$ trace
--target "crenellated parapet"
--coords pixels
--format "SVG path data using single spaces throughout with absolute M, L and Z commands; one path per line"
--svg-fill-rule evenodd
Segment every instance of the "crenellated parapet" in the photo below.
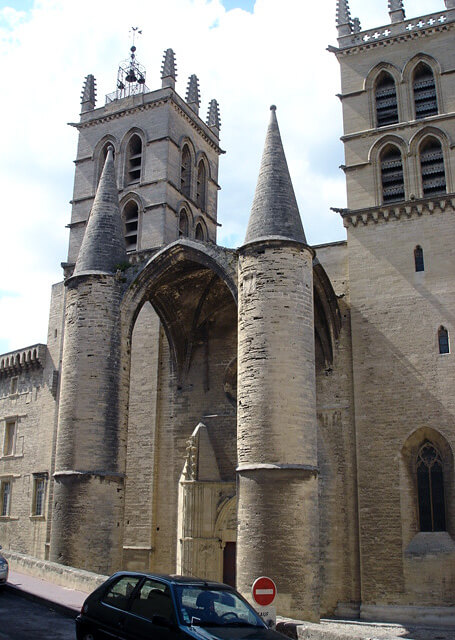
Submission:
M 26 348 L 7 353 L 0 356 L 0 378 L 19 375 L 25 371 L 43 368 L 46 360 L 47 348 L 45 344 L 36 344 Z

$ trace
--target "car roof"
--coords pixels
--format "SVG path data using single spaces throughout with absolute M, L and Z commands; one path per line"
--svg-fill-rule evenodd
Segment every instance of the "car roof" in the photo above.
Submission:
M 229 585 L 222 583 L 191 576 L 187 576 L 166 574 L 154 574 L 146 572 L 125 571 L 121 571 L 114 574 L 111 578 L 119 576 L 135 576 L 161 580 L 170 584 L 187 585 L 197 586 L 214 589 L 233 590 L 233 588 Z

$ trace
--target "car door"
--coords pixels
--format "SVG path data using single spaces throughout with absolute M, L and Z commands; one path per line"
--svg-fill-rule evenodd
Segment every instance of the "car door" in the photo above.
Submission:
M 126 613 L 124 629 L 128 640 L 165 640 L 175 640 L 179 634 L 176 619 L 175 609 L 172 600 L 170 589 L 168 585 L 155 579 L 147 578 L 135 593 L 128 612 Z
M 125 621 L 126 611 L 130 603 L 130 598 L 141 578 L 140 576 L 124 575 L 111 584 L 109 588 L 95 605 L 90 607 L 89 616 L 92 620 L 96 622 L 96 637 L 102 640 L 126 640 Z

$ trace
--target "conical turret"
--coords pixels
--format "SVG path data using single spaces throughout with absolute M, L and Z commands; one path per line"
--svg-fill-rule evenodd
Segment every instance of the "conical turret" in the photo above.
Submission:
M 267 238 L 280 238 L 299 242 L 307 244 L 295 196 L 284 152 L 276 115 L 276 107 L 271 105 L 271 116 L 266 138 L 259 175 L 245 239 L 245 244 Z
M 389 13 L 392 23 L 397 22 L 403 21 L 405 18 L 405 13 L 404 9 L 403 0 L 388 0 Z
M 117 265 L 127 260 L 123 226 L 120 213 L 115 173 L 112 146 L 107 153 L 104 167 L 76 263 L 74 275 L 79 275 L 84 272 L 96 272 L 115 273 Z
M 348 0 L 337 0 L 336 25 L 337 23 L 338 35 L 340 37 L 352 33 L 352 24 Z

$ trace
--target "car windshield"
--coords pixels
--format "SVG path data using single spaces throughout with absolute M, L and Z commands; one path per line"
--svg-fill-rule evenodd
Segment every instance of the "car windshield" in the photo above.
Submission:
M 263 627 L 264 625 L 260 618 L 248 604 L 244 601 L 232 590 L 214 589 L 192 585 L 175 585 L 175 591 L 181 618 L 184 625 L 212 626 L 242 626 Z

